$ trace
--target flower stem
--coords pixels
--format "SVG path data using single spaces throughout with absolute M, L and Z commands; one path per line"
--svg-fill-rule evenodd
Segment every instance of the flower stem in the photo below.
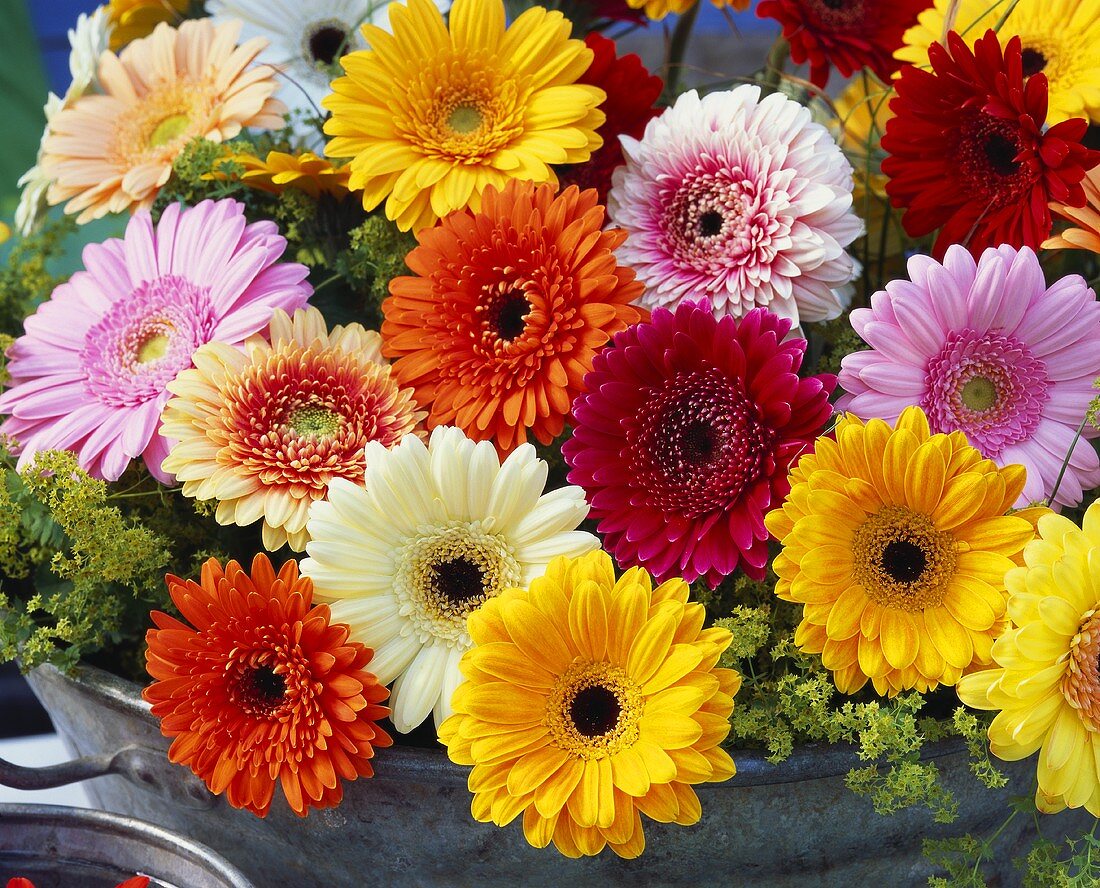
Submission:
M 697 0 L 687 11 L 680 15 L 672 34 L 665 66 L 665 86 L 664 99 L 670 104 L 675 99 L 683 66 L 683 61 L 693 26 L 697 16 L 701 0 Z
M 761 81 L 762 85 L 770 88 L 770 92 L 777 91 L 783 75 L 786 62 L 790 55 L 790 43 L 780 34 L 776 39 L 769 51 L 762 74 Z

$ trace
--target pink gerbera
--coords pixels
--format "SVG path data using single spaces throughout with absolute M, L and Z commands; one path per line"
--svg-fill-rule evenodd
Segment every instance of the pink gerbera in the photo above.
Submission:
M 755 307 L 765 307 L 795 324 L 837 317 L 850 299 L 857 265 L 845 249 L 864 230 L 852 207 L 853 170 L 827 129 L 812 121 L 809 110 L 779 93 L 761 99 L 758 86 L 746 85 L 730 91 L 710 93 L 701 99 L 694 90 L 680 95 L 675 104 L 649 123 L 641 140 L 621 136 L 626 163 L 615 171 L 607 205 L 611 221 L 629 234 L 617 253 L 620 263 L 632 268 L 647 288 L 640 302 L 647 308 L 674 307 L 681 299 L 707 297 L 717 315 L 739 317 Z
M 1080 502 L 1084 491 L 1100 485 L 1100 460 L 1089 441 L 1073 439 L 1094 394 L 1093 381 L 1100 376 L 1100 305 L 1082 277 L 1070 274 L 1047 288 L 1041 265 L 1032 249 L 1002 246 L 985 250 L 977 262 L 963 246 L 949 246 L 942 265 L 928 256 L 914 256 L 907 265 L 911 281 L 894 281 L 873 296 L 871 306 L 851 312 L 852 327 L 873 349 L 849 355 L 843 359 L 839 382 L 847 393 L 838 404 L 863 419 L 880 418 L 893 423 L 908 405 L 919 405 L 927 415 L 933 433 L 963 431 L 972 445 L 1000 465 L 1023 464 L 1028 477 L 1018 507 L 1050 497 L 1067 456 L 1070 460 L 1054 501 L 1071 506 Z M 1099 432 L 1086 424 L 1085 437 L 1095 437 Z
M 789 465 L 810 447 L 830 412 L 828 397 L 836 383 L 832 375 L 798 378 L 807 343 L 799 338 L 784 342 L 792 324 L 763 309 L 752 310 L 739 322 L 729 316 L 718 321 L 704 303 L 684 302 L 675 311 L 655 310 L 651 322 L 634 325 L 614 337 L 612 345 L 597 355 L 583 385 L 587 392 L 574 401 L 575 431 L 561 450 L 570 467 L 569 482 L 584 487 L 605 546 L 623 567 L 641 565 L 661 581 L 674 576 L 693 581 L 703 576 L 713 587 L 740 566 L 750 577 L 763 578 L 768 552 L 764 514 L 781 503 L 789 490 L 787 479 Z
M 149 213 L 139 212 L 129 221 L 124 238 L 87 246 L 82 254 L 86 270 L 75 273 L 25 323 L 25 334 L 8 349 L 10 388 L 0 398 L 0 413 L 7 415 L 0 432 L 15 439 L 21 468 L 40 450 L 67 449 L 77 452 L 81 467 L 95 477 L 116 481 L 134 458 L 142 457 L 152 474 L 165 483 L 172 478 L 160 469 L 169 445 L 158 433 L 161 410 L 168 397 L 167 384 L 191 364 L 194 351 L 212 339 L 235 345 L 267 326 L 276 308 L 291 312 L 304 305 L 311 292 L 305 265 L 277 263 L 287 244 L 271 221 L 247 225 L 241 203 L 204 201 L 190 210 L 174 205 L 166 209 L 155 229 Z

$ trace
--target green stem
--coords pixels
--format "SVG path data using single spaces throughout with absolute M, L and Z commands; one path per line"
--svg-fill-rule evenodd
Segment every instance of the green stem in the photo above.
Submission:
M 776 39 L 769 51 L 766 61 L 761 82 L 772 91 L 777 91 L 784 72 L 784 67 L 790 55 L 790 43 L 780 34 Z
M 1053 489 L 1047 500 L 1047 506 L 1053 503 L 1071 459 L 1073 451 L 1082 435 L 1085 427 L 1089 420 L 1087 413 L 1078 427 L 1071 442 L 1066 456 L 1062 464 Z
M 665 98 L 670 104 L 675 98 L 683 65 L 683 61 L 692 30 L 698 13 L 700 0 L 680 16 L 673 32 L 665 65 Z

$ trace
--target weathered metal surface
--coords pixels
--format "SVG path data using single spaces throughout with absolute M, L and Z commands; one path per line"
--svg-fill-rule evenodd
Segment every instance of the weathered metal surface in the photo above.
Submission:
M 992 832 L 1007 817 L 1009 797 L 1030 793 L 1035 763 L 1028 761 L 1003 766 L 1013 779 L 1003 791 L 988 791 L 970 773 L 962 745 L 948 741 L 929 748 L 959 804 L 959 819 L 951 825 L 935 824 L 928 811 L 912 810 L 884 818 L 846 788 L 843 775 L 859 763 L 854 751 L 842 747 L 802 748 L 784 764 L 771 765 L 756 753 L 737 754 L 738 775 L 725 784 L 698 787 L 704 814 L 698 826 L 684 828 L 645 821 L 647 848 L 640 860 L 622 861 L 607 851 L 595 858 L 571 862 L 550 849 L 536 850 L 525 844 L 518 821 L 503 829 L 471 819 L 465 770 L 450 763 L 441 751 L 397 747 L 378 751 L 375 778 L 348 784 L 343 805 L 300 819 L 278 800 L 266 821 L 232 809 L 218 798 L 207 811 L 193 808 L 193 775 L 181 767 L 136 783 L 119 776 L 106 776 L 87 783 L 88 794 L 103 807 L 159 823 L 208 844 L 239 866 L 257 885 L 336 888 L 374 882 L 388 886 L 504 886 L 673 885 L 776 888 L 848 888 L 853 885 L 923 886 L 931 871 L 920 850 L 923 837 Z M 164 752 L 168 746 L 134 684 L 89 668 L 67 677 L 50 668 L 39 668 L 29 679 L 66 743 L 75 755 L 102 755 L 130 745 Z M 997 885 L 1019 884 L 1012 858 L 1032 840 L 1030 818 L 1016 818 L 997 841 Z M 1079 833 L 1088 817 L 1071 812 L 1048 819 L 1051 835 Z
M 15 876 L 27 877 L 39 888 L 111 888 L 137 874 L 150 876 L 154 888 L 254 888 L 240 871 L 206 847 L 154 825 L 116 814 L 53 806 L 0 804 L 0 885 Z

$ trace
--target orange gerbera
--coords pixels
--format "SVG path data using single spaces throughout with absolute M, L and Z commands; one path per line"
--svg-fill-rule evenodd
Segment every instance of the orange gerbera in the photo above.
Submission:
M 1040 245 L 1044 249 L 1082 249 L 1100 254 L 1100 166 L 1087 172 L 1081 184 L 1086 196 L 1086 204 L 1081 207 L 1071 207 L 1054 202 L 1050 204 L 1050 209 L 1071 222 L 1076 223 L 1077 227 L 1070 228 L 1048 239 Z
M 98 77 L 104 94 L 87 94 L 52 118 L 40 166 L 53 181 L 47 196 L 51 204 L 66 203 L 65 212 L 78 213 L 81 223 L 115 212 L 151 207 L 159 189 L 171 175 L 173 161 L 189 141 L 200 136 L 216 143 L 235 136 L 245 127 L 281 128 L 286 106 L 271 97 L 280 86 L 269 66 L 248 67 L 268 43 L 260 37 L 236 46 L 241 23 L 233 21 L 216 27 L 207 19 L 183 22 L 178 30 L 161 23 L 149 37 L 133 42 L 118 56 L 106 51 L 100 59 Z
M 143 692 L 166 737 L 174 738 L 168 754 L 173 762 L 188 765 L 215 795 L 224 792 L 229 803 L 264 817 L 270 808 L 276 784 L 280 782 L 292 810 L 304 817 L 310 808 L 333 807 L 343 799 L 340 781 L 372 776 L 373 747 L 391 746 L 392 740 L 375 722 L 390 712 L 380 704 L 389 693 L 366 668 L 373 651 L 349 639 L 348 625 L 331 622 L 328 605 L 313 606 L 313 581 L 299 575 L 296 561 L 288 561 L 276 575 L 268 558 L 261 553 L 254 558 L 250 577 L 235 560 L 223 567 L 213 558 L 202 567 L 201 584 L 170 575 L 165 577 L 172 600 L 189 625 L 159 611 L 151 614 L 157 628 L 148 630 L 147 672 L 156 680 Z
M 350 176 L 350 168 L 346 166 L 336 167 L 329 161 L 307 151 L 297 155 L 271 150 L 264 159 L 245 153 L 229 155 L 223 163 L 229 162 L 239 164 L 244 170 L 239 179 L 251 187 L 273 194 L 279 194 L 289 188 L 302 191 L 317 200 L 322 193 L 341 198 L 348 194 L 348 183 Z M 217 170 L 206 177 L 215 179 L 228 177 L 224 172 Z
M 605 214 L 594 189 L 581 192 L 573 185 L 556 197 L 554 187 L 513 180 L 501 191 L 486 189 L 480 212 L 460 211 L 418 234 L 419 245 L 405 260 L 417 277 L 398 277 L 391 284 L 391 296 L 383 303 L 383 354 L 398 359 L 392 369 L 400 384 L 413 386 L 417 403 L 429 410 L 427 426 L 457 425 L 473 440 L 493 439 L 502 454 L 527 440 L 528 429 L 544 445 L 563 432 L 565 418 L 597 351 L 617 332 L 649 316 L 645 310 L 629 304 L 643 292 L 632 271 L 617 264 L 613 252 L 627 236 L 622 230 L 602 231 Z

